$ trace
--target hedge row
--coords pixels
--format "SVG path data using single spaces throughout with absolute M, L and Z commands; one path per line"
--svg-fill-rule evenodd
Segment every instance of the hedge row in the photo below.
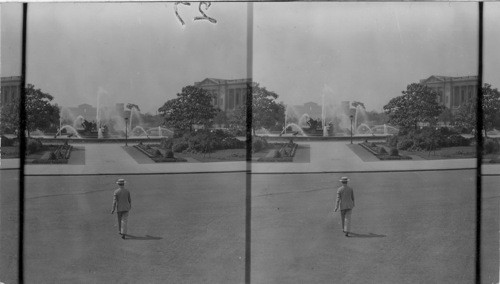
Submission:
M 401 132 L 397 135 L 389 137 L 388 138 L 387 142 L 389 146 L 402 150 L 416 151 L 429 150 L 445 147 L 468 146 L 471 144 L 471 140 L 463 137 L 457 132 L 447 128 L 434 129 L 434 128 L 427 127 L 422 129 L 409 131 L 410 132 Z
M 245 142 L 239 140 L 227 132 L 220 130 L 197 130 L 197 131 L 186 133 L 180 137 L 174 138 L 166 138 L 161 140 L 160 147 L 163 149 L 168 149 L 174 152 L 181 152 L 186 151 L 202 153 L 208 153 L 216 150 L 229 149 L 236 149 L 245 148 Z

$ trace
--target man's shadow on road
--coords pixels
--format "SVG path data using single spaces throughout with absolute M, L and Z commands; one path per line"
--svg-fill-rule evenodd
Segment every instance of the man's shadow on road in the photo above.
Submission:
M 125 237 L 125 239 L 132 240 L 158 240 L 163 239 L 160 237 L 156 237 L 148 235 L 142 236 L 136 236 L 128 234 L 126 234 Z
M 385 235 L 383 235 L 371 233 L 363 234 L 359 233 L 349 232 L 349 237 L 360 238 L 379 238 L 388 237 Z

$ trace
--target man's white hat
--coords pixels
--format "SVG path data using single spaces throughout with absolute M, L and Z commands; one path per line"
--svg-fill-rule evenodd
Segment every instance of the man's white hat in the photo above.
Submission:
M 115 182 L 119 185 L 124 185 L 126 181 L 123 179 L 121 178 L 119 179 Z
M 350 181 L 350 179 L 346 177 L 340 177 L 342 178 L 338 181 L 345 182 L 346 182 Z

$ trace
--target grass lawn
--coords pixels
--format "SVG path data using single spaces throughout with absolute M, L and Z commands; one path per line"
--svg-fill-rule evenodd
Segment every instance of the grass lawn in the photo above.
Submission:
M 17 146 L 2 146 L 1 149 L 1 158 L 7 159 L 18 158 L 19 158 L 19 147 Z
M 224 150 L 219 150 L 212 153 L 208 153 L 204 154 L 200 153 L 187 153 L 189 152 L 181 153 L 174 153 L 176 157 L 185 158 L 192 158 L 201 162 L 208 162 L 231 161 L 246 161 L 246 149 L 226 149 Z
M 408 155 L 406 156 L 414 155 L 428 160 L 447 159 L 457 159 L 472 158 L 476 158 L 476 146 L 462 146 L 458 147 L 449 147 L 438 149 L 429 153 L 429 151 L 399 151 L 400 155 Z

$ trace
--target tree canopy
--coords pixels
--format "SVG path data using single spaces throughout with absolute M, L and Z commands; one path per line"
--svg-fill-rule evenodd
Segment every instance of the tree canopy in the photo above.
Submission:
M 413 128 L 417 128 L 419 122 L 428 123 L 431 125 L 435 125 L 440 114 L 441 114 L 445 107 L 439 104 L 437 100 L 437 93 L 428 87 L 417 83 L 413 83 L 407 86 L 407 90 L 402 91 L 402 95 L 390 100 L 388 104 L 383 107 L 384 111 L 389 117 L 389 123 L 406 129 Z
M 194 125 L 202 125 L 207 126 L 211 125 L 218 110 L 212 105 L 213 96 L 206 90 L 193 86 L 187 86 L 182 88 L 182 92 L 177 94 L 177 98 L 169 100 L 161 107 L 157 110 L 164 116 L 164 124 L 170 127 L 174 127 L 175 129 L 192 131 Z
M 28 84 L 26 88 L 26 98 L 25 102 L 26 116 L 26 128 L 28 135 L 35 130 L 47 131 L 57 127 L 59 123 L 60 113 L 58 105 L 49 103 L 54 99 L 51 95 L 43 92 L 39 89 L 35 89 L 34 85 Z M 20 99 L 16 98 L 14 101 L 2 107 L 2 131 L 15 131 L 19 129 Z
M 477 102 L 475 99 L 471 99 L 459 107 L 453 118 L 453 125 L 468 131 L 476 130 L 476 118 Z
M 492 89 L 490 84 L 485 84 L 482 88 L 482 99 L 483 121 L 483 128 L 487 131 L 491 130 L 496 127 L 499 127 L 498 123 L 500 119 L 500 92 L 496 88 Z
M 284 125 L 285 115 L 285 107 L 283 103 L 276 102 L 278 95 L 272 91 L 268 91 L 265 87 L 261 87 L 257 85 L 251 88 L 252 92 L 252 126 L 253 130 L 260 129 L 260 128 L 273 129 L 277 128 L 282 129 Z M 230 119 L 230 123 L 242 127 L 246 127 L 246 115 L 247 109 L 244 105 L 237 108 L 232 115 Z
M 360 106 L 364 109 L 366 109 L 364 103 L 356 101 L 354 101 L 351 103 L 352 107 L 357 108 L 357 106 Z
M 132 110 L 134 108 L 138 111 L 140 112 L 140 109 L 138 105 L 136 104 L 130 103 L 129 102 L 126 106 L 127 109 Z
M 482 88 L 482 99 L 483 121 L 483 126 L 484 130 L 488 131 L 500 126 L 500 92 L 496 88 L 492 89 L 490 84 L 485 84 Z M 477 100 L 471 99 L 459 108 L 454 118 L 454 125 L 469 130 L 474 130 L 477 134 L 476 124 Z

